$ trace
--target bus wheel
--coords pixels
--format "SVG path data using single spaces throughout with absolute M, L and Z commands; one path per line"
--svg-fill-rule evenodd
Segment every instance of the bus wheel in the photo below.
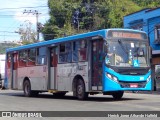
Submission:
M 24 94 L 26 97 L 30 97 L 32 95 L 31 86 L 29 80 L 25 80 L 25 81 L 23 86 Z
M 87 98 L 88 97 L 88 93 L 85 92 L 85 86 L 83 80 L 79 79 L 77 85 L 77 97 L 79 100 L 83 100 Z
M 117 91 L 119 92 L 114 92 L 112 95 L 115 100 L 120 100 L 122 97 L 124 93 L 124 91 Z
M 52 94 L 56 97 L 61 97 L 65 96 L 66 92 L 60 92 L 58 93 L 54 93 Z

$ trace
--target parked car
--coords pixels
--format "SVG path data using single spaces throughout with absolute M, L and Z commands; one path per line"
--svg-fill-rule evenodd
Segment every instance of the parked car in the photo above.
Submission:
M 4 87 L 4 83 L 5 69 L 5 56 L 6 55 L 2 54 L 0 56 L 0 88 L 2 89 L 6 88 Z

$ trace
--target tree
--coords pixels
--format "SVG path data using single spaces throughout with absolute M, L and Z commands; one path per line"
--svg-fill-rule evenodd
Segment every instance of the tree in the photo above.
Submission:
M 147 4 L 147 6 L 151 6 L 155 5 L 160 4 L 159 0 L 154 0 L 157 2 L 153 2 L 153 0 L 149 0 L 146 2 L 145 0 L 139 1 L 141 0 L 64 0 L 48 0 L 48 4 L 50 11 L 50 18 L 46 24 L 45 24 L 43 29 L 42 32 L 45 40 L 48 40 L 60 37 L 62 37 L 65 35 L 69 35 L 86 32 L 100 29 L 111 28 L 122 28 L 123 26 L 123 17 L 128 14 L 135 12 L 142 9 L 145 4 Z
M 15 47 L 20 46 L 18 44 L 11 41 L 12 42 L 8 42 L 0 43 L 0 54 L 6 54 L 6 49 Z
M 151 7 L 153 8 L 158 7 L 160 6 L 160 0 L 131 0 L 134 2 L 138 5 L 142 7 L 142 8 Z
M 24 24 L 20 25 L 20 27 L 18 31 L 18 32 L 20 35 L 21 36 L 20 39 L 22 42 L 22 44 L 28 44 L 32 43 L 37 42 L 36 39 L 36 33 L 32 28 L 32 23 L 28 21 L 25 21 Z

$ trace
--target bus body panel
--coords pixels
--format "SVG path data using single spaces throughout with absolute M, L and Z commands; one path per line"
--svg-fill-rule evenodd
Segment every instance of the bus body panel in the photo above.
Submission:
M 18 83 L 17 74 L 17 70 L 13 70 L 13 75 L 12 88 L 14 89 L 18 89 Z
M 80 75 L 83 79 L 85 83 L 86 91 L 89 91 L 88 84 L 89 84 L 88 81 L 88 62 L 79 62 L 81 63 L 76 63 L 62 64 L 58 64 L 58 68 L 57 66 L 58 71 L 56 72 L 58 72 L 57 75 L 58 86 L 58 90 L 63 91 L 72 91 L 72 85 L 74 78 L 76 75 Z
M 47 90 L 47 81 L 48 83 L 47 78 L 48 80 L 47 75 L 47 71 L 46 66 L 35 66 L 31 67 L 26 67 L 18 68 L 18 87 L 19 89 L 23 89 L 23 83 L 25 78 L 29 78 L 31 85 L 31 89 L 34 90 Z
M 53 90 L 57 89 L 57 85 L 54 79 L 55 79 L 55 75 L 57 70 L 55 69 L 58 69 L 54 67 L 50 67 L 50 73 L 51 71 L 50 77 L 51 75 L 50 85 L 49 85 L 51 90 L 52 88 Z M 57 81 L 57 78 L 56 79 Z

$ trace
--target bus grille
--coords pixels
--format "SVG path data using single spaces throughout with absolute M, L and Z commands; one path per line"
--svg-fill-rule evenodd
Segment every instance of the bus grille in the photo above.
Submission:
M 146 84 L 146 82 L 141 82 L 133 83 L 123 82 L 119 82 L 122 88 L 133 88 L 135 87 L 131 87 L 132 84 L 136 84 L 138 86 L 136 87 L 135 88 L 144 88 Z

